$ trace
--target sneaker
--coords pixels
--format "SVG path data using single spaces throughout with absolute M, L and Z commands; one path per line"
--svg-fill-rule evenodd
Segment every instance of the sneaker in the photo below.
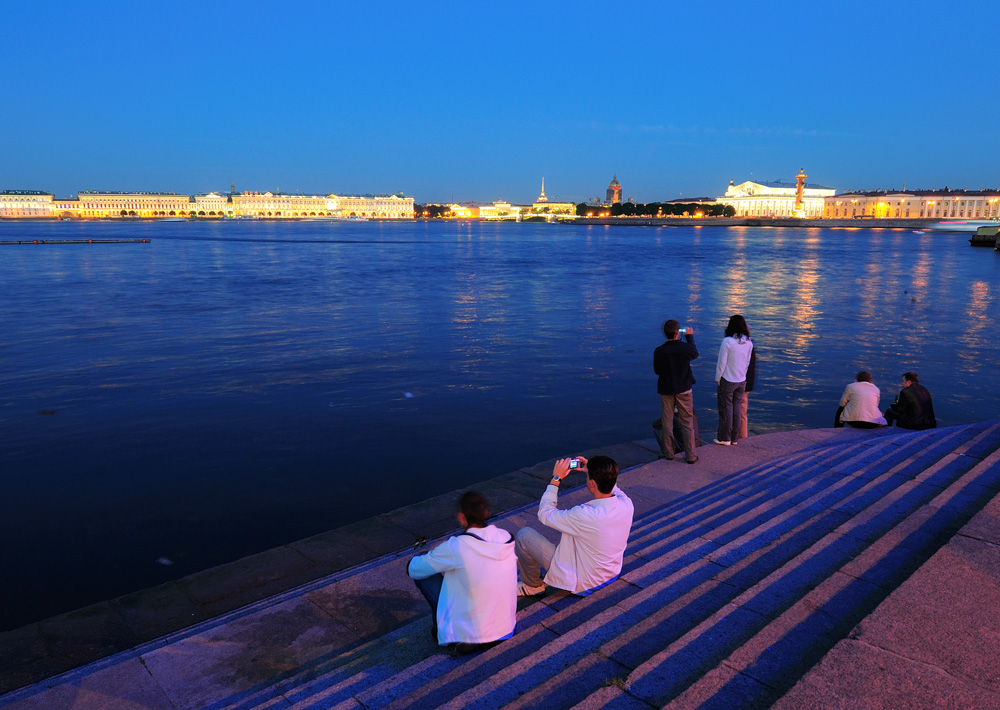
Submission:
M 732 442 L 725 440 L 714 439 L 714 443 L 718 445 L 726 446 L 730 446 Z
M 520 597 L 536 596 L 544 593 L 546 588 L 544 584 L 539 587 L 531 587 L 522 582 L 518 582 L 517 591 L 517 596 Z

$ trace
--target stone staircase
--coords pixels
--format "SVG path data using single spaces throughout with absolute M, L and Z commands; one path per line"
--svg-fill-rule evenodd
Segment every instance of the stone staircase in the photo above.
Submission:
M 663 506 L 635 522 L 621 579 L 585 599 L 557 592 L 522 608 L 515 638 L 476 656 L 457 658 L 441 653 L 410 659 L 416 640 L 427 636 L 428 621 L 420 620 L 363 646 L 329 658 L 273 688 L 295 708 L 529 708 L 770 707 L 1000 491 L 1000 420 L 927 432 L 884 430 L 849 444 L 822 446 L 751 468 Z
M 635 520 L 621 578 L 585 599 L 561 592 L 521 601 L 516 636 L 485 652 L 459 658 L 437 650 L 430 638 L 427 615 L 379 637 L 292 662 L 236 693 L 226 692 L 209 706 L 212 710 L 268 708 L 612 708 L 624 710 L 667 707 L 750 708 L 774 706 L 864 619 L 1000 493 L 1000 419 L 919 433 L 884 428 L 834 444 L 822 444 L 744 470 L 655 508 Z M 157 666 L 137 648 L 135 655 L 155 679 Z M 173 698 L 170 707 L 207 707 Z M 156 647 L 169 649 L 169 638 Z

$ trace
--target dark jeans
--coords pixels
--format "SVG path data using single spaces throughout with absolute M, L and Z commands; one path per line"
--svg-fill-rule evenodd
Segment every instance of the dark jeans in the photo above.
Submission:
M 742 414 L 742 402 L 745 391 L 746 382 L 733 383 L 722 378 L 719 383 L 717 393 L 719 420 L 717 439 L 721 441 L 737 441 L 740 434 Z
M 435 631 L 437 627 L 436 620 L 436 611 L 442 588 L 443 582 L 443 575 L 439 573 L 424 579 L 413 579 L 415 585 L 430 605 L 432 612 L 432 621 Z

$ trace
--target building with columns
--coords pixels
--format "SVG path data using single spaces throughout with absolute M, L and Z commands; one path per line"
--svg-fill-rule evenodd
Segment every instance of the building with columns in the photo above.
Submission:
M 43 218 L 51 216 L 53 195 L 45 192 L 26 190 L 7 190 L 0 193 L 0 217 L 13 218 Z
M 724 196 L 716 198 L 718 203 L 733 206 L 736 211 L 735 217 L 796 217 L 797 182 L 778 180 L 765 182 L 746 181 L 736 185 L 731 181 Z M 817 218 L 823 215 L 825 207 L 824 200 L 836 194 L 834 189 L 814 184 L 804 183 L 800 215 L 807 218 Z
M 368 196 L 308 195 L 249 192 L 237 194 L 208 193 L 191 196 L 171 193 L 80 191 L 78 197 L 54 199 L 52 194 L 38 191 L 8 190 L 0 193 L 0 218 L 73 218 L 100 219 L 129 217 L 135 218 L 187 217 L 193 213 L 199 217 L 249 216 L 275 219 L 352 216 L 379 219 L 413 219 L 413 198 L 401 194 Z

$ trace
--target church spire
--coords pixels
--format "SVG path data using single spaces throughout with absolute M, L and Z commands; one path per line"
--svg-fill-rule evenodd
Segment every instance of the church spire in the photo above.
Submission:
M 548 202 L 547 198 L 545 194 L 544 185 L 544 176 L 542 179 L 541 193 L 536 202 Z

